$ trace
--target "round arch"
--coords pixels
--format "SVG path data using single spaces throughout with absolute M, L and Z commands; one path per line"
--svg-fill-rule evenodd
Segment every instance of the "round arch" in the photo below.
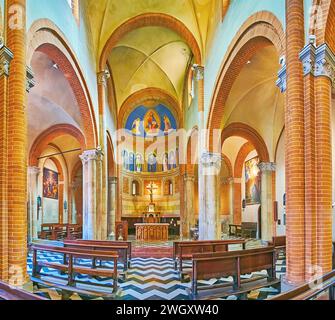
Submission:
M 107 131 L 107 152 L 108 170 L 108 176 L 111 177 L 115 177 L 116 175 L 116 162 L 114 149 L 112 140 L 111 135 L 109 131 Z
M 243 138 L 251 143 L 257 152 L 261 162 L 270 162 L 270 157 L 265 143 L 263 139 L 259 133 L 254 129 L 247 125 L 242 123 L 233 123 L 229 125 L 222 131 L 221 140 L 222 145 L 229 137 L 237 136 L 238 137 Z
M 195 166 L 198 156 L 198 134 L 199 134 L 197 125 L 193 127 L 187 141 L 187 150 L 186 157 L 187 155 L 186 162 L 186 170 L 187 174 L 192 175 L 193 175 L 195 170 Z
M 74 137 L 79 143 L 82 150 L 86 150 L 86 143 L 85 138 L 82 132 L 77 128 L 71 125 L 67 124 L 54 125 L 56 126 L 51 127 L 43 132 L 37 137 L 32 146 L 29 155 L 29 166 L 38 166 L 38 159 L 41 154 L 46 147 L 56 138 L 60 136 L 66 135 L 70 135 Z
M 164 27 L 170 29 L 174 31 L 182 37 L 188 45 L 192 51 L 196 64 L 201 64 L 202 61 L 200 48 L 195 38 L 189 29 L 179 20 L 169 15 L 161 13 L 145 13 L 131 18 L 119 26 L 113 33 L 110 37 L 102 51 L 100 58 L 99 65 L 99 70 L 103 70 L 105 69 L 108 57 L 111 53 L 116 44 L 128 33 L 134 30 L 142 27 L 151 26 L 157 26 Z
M 34 22 L 29 31 L 27 37 L 27 42 L 28 46 L 27 53 L 27 65 L 30 65 L 34 52 L 38 51 L 45 54 L 58 65 L 59 69 L 64 73 L 75 96 L 82 116 L 84 129 L 83 128 L 88 148 L 95 148 L 97 144 L 97 127 L 94 113 L 94 109 L 92 101 L 86 81 L 75 54 L 71 49 L 71 47 L 65 37 L 54 23 L 47 19 L 42 19 Z
M 175 115 L 179 126 L 183 119 L 180 106 L 177 100 L 164 90 L 157 88 L 147 88 L 138 91 L 129 96 L 126 100 L 122 105 L 119 112 L 118 121 L 118 128 L 121 129 L 128 112 L 129 114 L 133 109 L 139 105 L 154 101 L 155 102 L 160 102 L 167 105 L 167 107 L 170 107 Z
M 233 85 L 236 79 L 247 62 L 260 50 L 268 46 L 274 46 L 280 56 L 285 53 L 285 35 L 280 21 L 271 13 L 267 11 L 263 11 L 255 14 L 248 18 L 246 22 L 242 26 L 231 43 L 224 58 L 211 100 L 210 109 L 207 126 L 210 131 L 209 146 L 211 149 L 213 142 L 213 129 L 221 129 L 221 122 L 223 115 L 225 104 Z
M 228 173 L 229 177 L 233 177 L 233 169 L 230 159 L 224 154 L 220 155 L 222 156 L 223 161 L 225 164 L 228 170 Z
M 234 177 L 237 178 L 242 178 L 244 164 L 247 157 L 251 152 L 255 150 L 255 149 L 254 145 L 250 142 L 249 141 L 243 145 L 238 153 L 235 163 L 234 168 Z

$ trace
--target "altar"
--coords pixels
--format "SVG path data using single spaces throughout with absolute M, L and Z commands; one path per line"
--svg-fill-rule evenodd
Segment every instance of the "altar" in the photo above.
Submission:
M 136 240 L 139 241 L 168 241 L 169 231 L 169 224 L 159 223 L 143 223 L 141 224 L 135 224 L 136 230 Z

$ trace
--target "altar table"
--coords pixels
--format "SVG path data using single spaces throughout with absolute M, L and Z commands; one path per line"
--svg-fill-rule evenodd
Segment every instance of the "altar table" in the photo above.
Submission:
M 136 240 L 139 241 L 168 241 L 169 230 L 169 224 L 157 223 L 153 223 L 151 224 L 135 224 L 136 230 Z

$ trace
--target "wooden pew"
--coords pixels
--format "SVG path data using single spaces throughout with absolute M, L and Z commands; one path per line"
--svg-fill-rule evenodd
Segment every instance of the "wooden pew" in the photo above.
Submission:
M 58 288 L 62 290 L 62 299 L 65 300 L 69 298 L 69 293 L 75 293 L 110 298 L 114 298 L 118 288 L 118 277 L 117 264 L 118 256 L 117 252 L 95 251 L 83 249 L 77 249 L 39 245 L 32 245 L 33 257 L 33 265 L 31 281 L 32 281 L 35 288 L 39 284 Z M 75 287 L 82 282 L 74 277 L 77 274 L 82 274 L 97 277 L 109 277 L 113 279 L 113 288 L 112 292 L 103 292 L 99 290 L 88 290 Z M 113 268 L 95 268 L 94 264 L 90 267 L 84 266 L 77 264 L 78 259 L 89 259 L 93 261 L 97 259 L 104 261 L 113 261 Z M 39 261 L 38 256 L 38 252 L 45 252 L 63 255 L 63 263 Z M 65 279 L 51 274 L 44 275 L 39 272 L 42 267 L 58 270 L 63 274 L 67 274 L 66 284 L 61 283 Z M 97 286 L 102 288 L 103 284 L 97 284 Z M 96 286 L 90 282 L 89 285 Z
M 88 250 L 96 251 L 117 252 L 120 260 L 124 265 L 124 272 L 128 271 L 129 263 L 129 257 L 131 257 L 131 244 L 127 242 L 100 241 L 86 240 L 76 240 L 72 241 L 66 240 L 64 243 L 64 247 L 69 248 L 87 249 Z M 130 251 L 129 249 L 130 246 Z
M 15 301 L 22 300 L 32 301 L 37 300 L 46 300 L 48 299 L 33 294 L 23 290 L 14 287 L 2 282 L 0 282 L 0 300 L 17 300 Z
M 273 237 L 271 242 L 269 242 L 269 246 L 274 246 L 277 252 L 277 257 L 279 252 L 286 252 L 286 236 L 276 236 L 274 237 Z
M 320 295 L 322 295 L 328 291 L 328 299 L 334 301 L 335 299 L 335 269 L 333 271 L 315 280 L 298 287 L 292 290 L 268 299 L 266 300 L 310 300 L 316 298 Z
M 54 224 L 42 224 L 41 227 L 41 231 L 39 235 L 39 238 L 45 240 L 52 240 L 54 241 L 62 239 L 66 237 L 67 233 L 67 225 L 65 224 L 58 224 L 52 223 Z
M 193 254 L 200 253 L 207 253 L 224 252 L 228 251 L 229 244 L 230 245 L 242 244 L 243 249 L 247 248 L 246 247 L 246 242 L 243 238 L 238 240 L 225 240 L 203 241 L 192 241 L 178 242 L 174 242 L 173 247 L 173 257 L 175 266 L 175 270 L 178 270 L 178 263 L 179 265 L 179 270 L 182 280 L 183 276 L 183 261 L 191 260 Z
M 221 298 L 233 295 L 237 295 L 244 298 L 247 293 L 251 291 L 256 290 L 265 286 L 280 286 L 280 280 L 276 279 L 276 255 L 274 247 L 267 247 L 258 249 L 228 252 L 202 254 L 197 254 L 193 255 L 192 277 L 192 288 L 191 293 L 193 298 L 199 298 L 199 291 L 205 291 L 205 294 L 201 297 L 206 299 L 216 297 Z M 232 276 L 234 280 L 232 284 L 228 283 L 212 286 L 205 286 L 199 287 L 197 283 L 201 280 L 209 280 L 215 278 L 219 279 L 223 277 L 228 277 Z M 262 271 L 267 269 L 268 277 L 261 276 L 246 280 L 241 280 L 241 275 Z
M 82 226 L 77 224 L 68 224 L 66 227 L 66 231 L 67 237 L 66 235 L 66 240 L 73 240 L 82 239 Z

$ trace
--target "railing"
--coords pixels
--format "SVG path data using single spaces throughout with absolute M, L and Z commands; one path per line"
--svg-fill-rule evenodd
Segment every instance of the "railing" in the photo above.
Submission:
M 267 300 L 312 300 L 318 296 L 328 291 L 329 293 L 328 300 L 335 300 L 335 269 L 333 271 L 315 280 L 305 284 L 292 290 L 279 295 Z

